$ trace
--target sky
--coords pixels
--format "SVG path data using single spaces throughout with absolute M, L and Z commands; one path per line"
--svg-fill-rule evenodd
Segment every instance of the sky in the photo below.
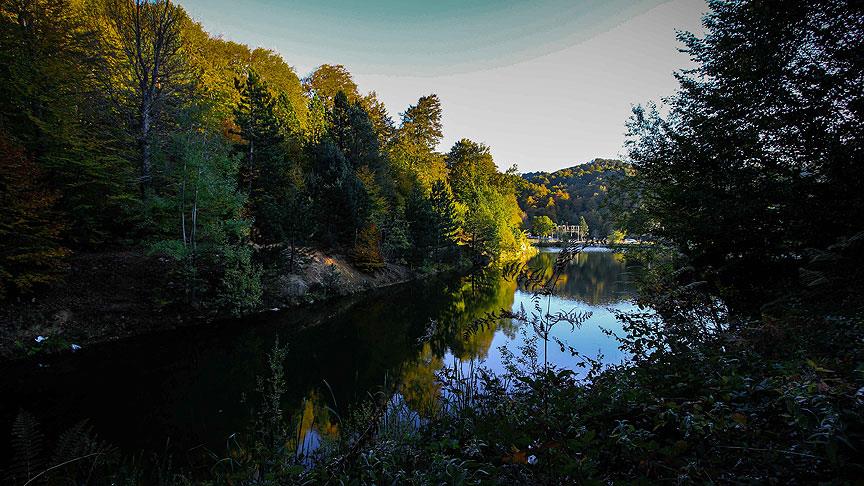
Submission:
M 434 92 L 442 100 L 444 139 L 438 149 L 445 152 L 456 141 L 465 137 L 489 146 L 498 166 L 503 169 L 516 164 L 521 172 L 559 169 L 598 158 L 624 158 L 625 123 L 633 106 L 674 94 L 677 85 L 672 72 L 691 66 L 686 54 L 679 52 L 676 29 L 702 34 L 700 19 L 706 8 L 703 0 L 320 0 L 312 1 L 272 0 L 177 0 L 210 34 L 278 52 L 303 78 L 321 64 L 342 64 L 352 73 L 362 93 L 375 90 L 395 119 L 420 97 Z

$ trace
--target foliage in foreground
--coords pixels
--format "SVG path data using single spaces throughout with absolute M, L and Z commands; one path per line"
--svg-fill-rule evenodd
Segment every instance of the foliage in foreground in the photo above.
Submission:
M 76 468 L 58 467 L 43 474 L 50 484 L 66 484 L 84 478 L 91 484 L 185 484 L 194 480 L 214 484 L 563 484 L 601 482 L 662 481 L 724 483 L 756 482 L 803 483 L 852 480 L 864 472 L 859 452 L 864 444 L 864 325 L 860 283 L 852 287 L 842 269 L 861 263 L 863 234 L 814 257 L 806 270 L 812 273 L 807 291 L 792 293 L 766 307 L 759 320 L 734 321 L 719 300 L 704 291 L 707 285 L 693 281 L 694 272 L 677 257 L 648 252 L 632 255 L 653 268 L 641 279 L 643 311 L 621 315 L 624 334 L 616 338 L 631 358 L 627 363 L 603 367 L 600 358 L 575 354 L 567 370 L 546 362 L 544 346 L 568 347 L 568 343 L 551 338 L 554 326 L 578 326 L 591 316 L 564 312 L 552 315 L 545 312 L 545 299 L 551 298 L 558 272 L 512 265 L 509 269 L 522 288 L 534 291 L 533 308 L 497 313 L 475 322 L 474 333 L 502 318 L 520 321 L 529 338 L 520 353 L 506 356 L 506 373 L 495 375 L 476 362 L 456 362 L 438 373 L 442 393 L 410 408 L 398 388 L 385 387 L 339 420 L 339 433 L 326 439 L 318 449 L 310 450 L 282 407 L 285 348 L 277 346 L 270 357 L 271 375 L 258 382 L 262 402 L 249 435 L 229 437 L 226 451 L 214 453 L 205 469 L 190 470 L 173 466 L 169 456 L 122 458 L 111 447 L 84 433 L 94 456 L 69 456 Z M 49 457 L 31 417 L 23 414 L 16 423 L 17 471 L 26 469 L 18 479 L 59 463 Z M 555 265 L 557 269 L 576 253 L 564 251 Z
M 573 369 L 584 368 L 584 375 L 545 364 L 531 341 L 518 356 L 511 356 L 507 374 L 497 377 L 481 367 L 466 373 L 463 366 L 444 370 L 440 375 L 445 391 L 445 404 L 421 426 L 395 436 L 386 429 L 359 452 L 340 451 L 346 456 L 336 467 L 315 468 L 309 474 L 378 483 L 403 482 L 417 484 L 528 483 L 553 484 L 601 481 L 752 482 L 787 482 L 840 481 L 860 477 L 864 469 L 859 453 L 864 443 L 864 400 L 860 391 L 864 382 L 862 310 L 837 312 L 815 305 L 815 294 L 791 295 L 760 320 L 731 327 L 723 308 L 687 279 L 687 272 L 670 273 L 667 268 L 643 284 L 657 286 L 650 302 L 665 313 L 663 322 L 653 313 L 622 315 L 626 335 L 618 337 L 622 348 L 633 356 L 629 363 L 603 368 L 591 357 L 574 355 Z M 540 311 L 527 319 L 552 325 L 573 321 L 573 316 L 547 316 Z M 533 340 L 543 339 L 542 325 Z

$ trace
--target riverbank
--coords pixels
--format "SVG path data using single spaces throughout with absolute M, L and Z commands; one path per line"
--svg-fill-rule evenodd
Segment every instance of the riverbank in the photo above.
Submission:
M 5 304 L 0 311 L 0 361 L 20 360 L 31 356 L 75 351 L 85 346 L 183 327 L 206 325 L 230 316 L 217 310 L 178 304 L 176 294 L 178 285 L 172 280 L 168 261 L 133 250 L 110 252 L 77 254 L 70 259 L 65 283 L 38 297 Z M 468 264 L 428 266 L 417 270 L 391 262 L 372 274 L 361 272 L 341 254 L 328 254 L 308 247 L 300 252 L 302 256 L 295 272 L 268 276 L 264 281 L 264 299 L 258 312 L 302 306 L 399 284 L 449 271 L 467 271 Z

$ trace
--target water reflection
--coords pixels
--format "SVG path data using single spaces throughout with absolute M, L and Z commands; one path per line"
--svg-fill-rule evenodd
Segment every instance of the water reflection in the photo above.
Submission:
M 423 415 L 438 405 L 442 389 L 436 375 L 444 366 L 461 363 L 465 366 L 482 365 L 496 372 L 504 372 L 502 348 L 515 353 L 529 342 L 532 330 L 521 328 L 509 319 L 498 320 L 474 330 L 473 324 L 478 318 L 507 309 L 531 308 L 531 293 L 518 288 L 512 279 L 505 279 L 497 268 L 453 282 L 443 289 L 443 304 L 431 306 L 428 316 L 435 324 L 430 338 L 417 345 L 412 356 L 399 364 L 398 383 L 395 390 L 412 410 Z M 614 312 L 634 310 L 631 300 L 634 290 L 629 283 L 626 261 L 622 254 L 600 251 L 592 251 L 577 255 L 558 279 L 555 293 L 546 303 L 551 313 L 566 311 L 590 312 L 592 317 L 577 330 L 563 324 L 552 329 L 552 336 L 581 354 L 601 358 L 605 363 L 615 363 L 624 358 L 615 340 L 602 330 L 620 331 L 620 323 L 615 319 Z M 549 346 L 549 363 L 582 372 L 569 348 L 562 351 L 558 346 Z M 557 255 L 556 251 L 543 251 L 527 263 L 531 268 L 550 276 Z M 424 302 L 414 302 L 422 308 Z
M 631 301 L 635 291 L 630 283 L 626 260 L 622 254 L 598 249 L 590 249 L 576 255 L 560 275 L 553 296 L 543 298 L 543 312 L 554 314 L 561 312 L 588 312 L 591 316 L 580 328 L 572 329 L 570 325 L 563 323 L 556 325 L 550 332 L 551 341 L 565 343 L 568 347 L 562 350 L 557 344 L 546 347 L 549 363 L 559 367 L 571 369 L 579 374 L 584 371 L 576 365 L 580 360 L 572 355 L 572 351 L 595 358 L 601 358 L 604 363 L 618 363 L 625 357 L 619 349 L 615 340 L 603 331 L 620 332 L 620 324 L 615 317 L 616 312 L 636 310 Z M 518 328 L 508 321 L 481 330 L 484 351 L 468 355 L 461 354 L 452 350 L 445 355 L 444 363 L 453 357 L 464 363 L 474 360 L 495 372 L 503 372 L 505 367 L 505 355 L 508 351 L 518 355 L 522 347 L 530 345 L 533 332 L 530 326 Z M 513 297 L 502 303 L 502 307 L 518 311 L 523 308 L 530 314 L 533 310 L 532 294 L 524 289 L 518 289 L 511 283 L 507 294 Z M 528 266 L 534 271 L 549 277 L 558 254 L 557 249 L 544 250 L 529 261 Z M 542 342 L 536 342 L 535 349 L 542 358 L 544 350 Z
M 257 378 L 268 374 L 267 355 L 277 338 L 290 347 L 285 365 L 287 390 L 283 407 L 297 434 L 294 446 L 303 452 L 316 448 L 321 440 L 339 433 L 341 419 L 372 392 L 397 393 L 412 410 L 422 411 L 433 405 L 442 391 L 435 375 L 446 363 L 479 361 L 494 370 L 502 370 L 501 347 L 514 350 L 526 342 L 523 328 L 506 319 L 474 332 L 466 332 L 478 317 L 527 304 L 530 295 L 502 276 L 499 270 L 493 269 L 464 278 L 437 278 L 328 304 L 326 309 L 298 309 L 205 329 L 187 329 L 83 350 L 75 355 L 45 359 L 42 363 L 10 364 L 0 375 L 4 398 L 0 404 L 0 422 L 7 437 L 16 412 L 23 407 L 41 419 L 47 443 L 80 419 L 89 419 L 100 436 L 129 453 L 162 451 L 169 436 L 175 453 L 188 458 L 190 450 L 224 451 L 227 437 L 252 431 L 258 401 Z M 604 354 L 607 362 L 623 358 L 612 340 L 600 328 L 619 329 L 611 311 L 627 309 L 632 290 L 627 283 L 627 265 L 621 254 L 593 252 L 579 255 L 564 274 L 550 303 L 551 310 L 590 310 L 594 315 L 581 329 L 557 328 L 552 333 L 588 355 Z M 528 263 L 534 268 L 550 268 L 557 254 L 545 250 Z M 573 366 L 573 357 L 556 349 L 549 360 L 559 366 Z M 9 444 L 4 441 L 0 457 L 9 457 Z M 432 330 L 429 340 L 418 340 Z

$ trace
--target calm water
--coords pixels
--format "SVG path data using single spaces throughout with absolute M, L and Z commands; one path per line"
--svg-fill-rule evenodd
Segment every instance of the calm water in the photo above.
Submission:
M 516 351 L 531 332 L 508 320 L 468 335 L 463 331 L 478 317 L 505 309 L 531 308 L 530 296 L 494 270 L 462 278 L 436 278 L 327 304 L 327 309 L 296 309 L 213 326 L 157 334 L 118 343 L 93 346 L 74 354 L 6 367 L 0 376 L 1 457 L 8 457 L 10 423 L 20 408 L 39 418 L 48 443 L 63 430 L 86 418 L 99 436 L 128 452 L 164 450 L 168 437 L 177 462 L 206 449 L 222 454 L 228 435 L 249 430 L 257 397 L 256 380 L 269 372 L 265 361 L 277 338 L 289 346 L 286 409 L 302 427 L 307 445 L 339 430 L 331 409 L 343 414 L 371 391 L 385 389 L 400 393 L 409 406 L 439 394 L 435 373 L 446 363 L 475 361 L 498 371 L 502 368 L 501 346 Z M 580 254 L 564 274 L 549 304 L 551 311 L 576 309 L 593 313 L 591 318 L 575 331 L 561 323 L 552 333 L 581 353 L 591 356 L 602 354 L 605 362 L 617 362 L 623 358 L 614 341 L 600 329 L 620 330 L 612 311 L 632 309 L 626 262 L 621 254 L 594 251 Z M 549 361 L 559 366 L 572 367 L 575 359 L 550 344 Z M 556 251 L 547 248 L 528 263 L 534 268 L 551 268 Z M 420 342 L 432 319 L 438 324 L 430 340 Z

